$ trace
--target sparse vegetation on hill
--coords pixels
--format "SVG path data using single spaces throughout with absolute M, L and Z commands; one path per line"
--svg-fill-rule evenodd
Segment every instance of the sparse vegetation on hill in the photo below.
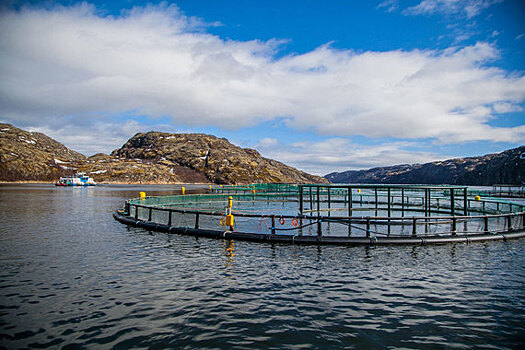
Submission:
M 482 185 L 489 186 L 495 184 L 512 184 L 519 185 L 525 183 L 525 146 L 504 151 L 504 152 L 477 157 L 461 158 L 433 162 L 424 164 L 402 165 L 375 168 L 367 170 L 337 172 L 326 175 L 325 178 L 335 183 L 354 183 L 415 184 L 442 184 L 465 185 Z
M 324 178 L 308 174 L 279 162 L 262 157 L 256 150 L 240 148 L 223 139 L 211 135 L 199 134 L 172 134 L 156 132 L 139 133 L 126 142 L 123 147 L 114 151 L 109 155 L 99 153 L 88 158 L 81 154 L 73 151 L 56 141 L 40 133 L 33 133 L 22 130 L 8 124 L 0 124 L 0 181 L 55 181 L 61 176 L 70 175 L 76 172 L 86 172 L 98 182 L 113 183 L 232 183 L 282 182 L 317 183 L 327 182 Z

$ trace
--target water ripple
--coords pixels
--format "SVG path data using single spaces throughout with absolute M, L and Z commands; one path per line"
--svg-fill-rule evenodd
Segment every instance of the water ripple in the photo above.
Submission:
M 525 342 L 525 241 L 435 246 L 379 247 L 311 247 L 233 242 L 155 233 L 122 225 L 111 219 L 112 210 L 120 206 L 124 198 L 135 196 L 143 187 L 104 187 L 74 191 L 58 191 L 54 188 L 24 185 L 17 187 L 0 187 L 0 212 L 10 216 L 0 232 L 0 348 L 197 348 L 298 348 L 381 348 L 392 347 L 421 349 L 482 347 L 514 350 Z M 158 193 L 172 189 L 159 187 Z

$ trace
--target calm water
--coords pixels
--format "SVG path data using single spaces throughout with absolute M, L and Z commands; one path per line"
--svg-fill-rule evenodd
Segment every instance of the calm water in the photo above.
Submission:
M 47 185 L 0 185 L 0 348 L 207 348 L 418 348 L 519 348 L 525 344 L 525 240 L 458 245 L 389 247 L 307 247 L 287 245 L 264 245 L 170 235 L 129 228 L 113 220 L 112 212 L 123 204 L 124 199 L 135 197 L 144 189 L 148 194 L 173 194 L 173 186 L 101 186 L 94 188 L 57 188 Z

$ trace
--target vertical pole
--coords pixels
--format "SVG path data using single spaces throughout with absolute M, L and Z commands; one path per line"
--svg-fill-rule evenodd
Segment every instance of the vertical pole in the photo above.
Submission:
M 171 226 L 172 222 L 172 212 L 173 211 L 169 210 L 168 215 L 168 221 L 167 225 L 170 226 Z
M 150 206 L 149 210 L 148 221 L 151 222 L 152 220 L 152 209 Z
M 299 209 L 300 215 L 303 215 L 303 187 L 301 184 L 299 187 Z
M 349 218 L 348 231 L 348 235 L 350 236 L 352 231 L 351 226 L 351 221 L 350 216 L 351 218 L 353 213 L 352 210 L 353 200 L 352 195 L 352 191 L 351 187 L 349 187 L 347 188 L 348 196 L 348 214 Z
M 512 231 L 512 223 L 511 219 L 512 219 L 510 214 L 508 215 L 507 216 L 507 230 L 508 232 Z
M 387 189 L 387 202 L 388 220 L 387 225 L 388 229 L 387 232 L 389 236 L 391 232 L 390 216 L 391 218 L 391 189 L 389 186 Z
M 402 188 L 401 191 L 401 197 L 402 213 L 402 217 L 404 217 L 404 211 L 405 207 L 404 198 L 404 188 Z
M 424 211 L 425 217 L 429 216 L 427 215 L 428 205 L 428 189 L 425 188 L 424 191 Z
M 457 228 L 456 225 L 457 227 L 456 222 L 456 217 L 453 217 L 452 220 L 452 235 L 456 235 L 457 231 L 456 233 Z
M 317 226 L 317 234 L 320 238 L 322 235 L 322 221 L 320 217 L 318 215 Z
M 320 186 L 317 186 L 317 212 L 319 216 L 320 214 Z
M 272 215 L 271 220 L 271 233 L 272 235 L 275 234 L 275 215 Z
M 199 229 L 199 213 L 196 213 L 195 225 L 195 229 Z
M 454 188 L 451 188 L 450 190 L 450 194 L 451 210 L 451 215 L 454 216 L 455 214 L 455 205 L 454 192 Z
M 312 187 L 309 187 L 309 192 L 310 208 L 309 206 L 310 211 L 313 211 L 313 204 L 312 191 Z
M 431 189 L 428 189 L 428 215 L 430 218 L 431 214 Z
M 374 188 L 375 194 L 375 207 L 377 210 L 378 206 L 378 200 L 377 187 Z
M 412 235 L 415 236 L 416 236 L 416 217 L 413 217 L 413 222 Z
M 369 238 L 370 238 L 370 217 L 367 217 L 366 222 L 366 237 Z
M 327 187 L 328 203 L 328 216 L 332 215 L 331 214 L 330 210 L 331 208 L 331 196 L 330 187 Z
M 468 214 L 468 207 L 467 192 L 467 188 L 465 188 L 463 189 L 464 203 L 464 216 L 467 216 Z
M 135 206 L 135 220 L 138 220 L 138 208 L 139 207 Z
M 348 187 L 348 216 L 352 217 L 352 207 L 353 203 L 352 196 L 352 192 L 351 187 Z
M 392 216 L 391 215 L 391 189 L 392 188 L 388 187 L 387 192 L 387 203 L 388 217 Z
M 484 217 L 484 232 L 489 232 L 488 225 L 488 217 L 486 214 Z

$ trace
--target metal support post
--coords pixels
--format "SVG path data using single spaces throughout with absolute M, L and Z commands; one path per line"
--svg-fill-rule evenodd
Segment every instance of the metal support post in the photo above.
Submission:
M 303 215 L 303 186 L 299 186 L 299 209 L 300 215 Z
M 391 191 L 390 186 L 387 190 L 387 203 L 388 217 L 392 216 L 391 215 Z
M 317 186 L 317 212 L 320 213 L 320 186 Z
M 331 208 L 331 194 L 330 187 L 327 188 L 328 202 L 328 216 L 332 215 L 331 214 L 330 210 Z
M 463 189 L 464 203 L 464 216 L 467 216 L 468 214 L 468 205 L 467 192 L 467 188 L 465 188 Z
M 451 210 L 451 215 L 454 216 L 455 214 L 455 203 L 454 192 L 454 188 L 451 188 L 450 194 Z

